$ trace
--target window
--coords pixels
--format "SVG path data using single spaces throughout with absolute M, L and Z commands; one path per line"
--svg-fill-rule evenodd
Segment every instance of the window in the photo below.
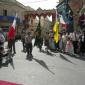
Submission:
M 7 16 L 7 10 L 3 10 L 3 16 Z

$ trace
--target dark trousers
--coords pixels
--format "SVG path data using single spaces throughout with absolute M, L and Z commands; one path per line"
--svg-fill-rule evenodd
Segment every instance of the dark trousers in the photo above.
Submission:
M 32 43 L 28 43 L 27 45 L 26 43 L 26 48 L 28 56 L 30 54 L 32 54 Z
M 0 68 L 2 64 L 2 54 L 0 54 Z
M 54 42 L 56 51 L 57 49 L 61 49 L 59 47 L 59 41 L 58 43 Z
M 25 50 L 25 39 L 23 37 L 22 41 L 23 51 Z
M 80 51 L 80 52 L 84 54 L 85 52 L 85 42 L 81 42 Z
M 77 53 L 78 45 L 78 41 L 73 41 L 74 53 Z
M 15 40 L 14 39 L 12 40 L 8 40 L 8 47 L 12 53 L 13 50 L 13 53 L 16 53 L 15 48 Z

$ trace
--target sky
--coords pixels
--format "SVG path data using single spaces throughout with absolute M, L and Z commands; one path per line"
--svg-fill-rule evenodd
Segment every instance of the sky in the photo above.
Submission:
M 16 0 L 26 6 L 30 6 L 32 8 L 36 10 L 37 9 L 40 7 L 42 9 L 54 9 L 52 8 L 56 9 L 57 3 L 58 5 L 59 0 Z

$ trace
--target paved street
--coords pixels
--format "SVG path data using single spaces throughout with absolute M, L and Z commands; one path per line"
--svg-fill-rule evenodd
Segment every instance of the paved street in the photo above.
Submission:
M 73 57 L 68 56 L 63 54 L 50 52 L 49 54 L 45 53 L 44 48 L 43 46 L 43 52 L 39 52 L 39 49 L 35 47 L 33 49 L 33 57 L 34 57 L 32 61 L 26 60 L 26 53 L 22 52 L 22 45 L 20 41 L 19 41 L 17 42 L 16 43 L 16 52 L 17 52 L 13 58 L 13 64 L 9 64 L 8 67 L 4 67 L 0 68 L 0 80 L 4 80 L 12 82 L 15 82 L 19 84 L 26 85 L 85 85 L 85 61 L 81 59 Z

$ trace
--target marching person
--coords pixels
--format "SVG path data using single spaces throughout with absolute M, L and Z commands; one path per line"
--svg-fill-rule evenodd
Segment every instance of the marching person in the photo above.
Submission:
M 49 46 L 49 32 L 46 32 L 46 34 L 44 40 L 45 43 L 44 43 L 46 47 L 45 49 L 47 53 L 48 52 Z
M 21 36 L 21 43 L 22 41 L 23 50 L 21 51 L 25 52 L 25 37 L 26 33 L 24 29 L 22 29 Z
M 35 41 L 34 46 L 37 46 L 38 47 L 40 52 L 41 52 L 43 43 L 43 38 L 41 34 L 40 36 L 40 34 L 36 32 Z
M 15 47 L 15 36 L 10 36 L 8 32 L 7 34 L 8 46 L 9 50 L 10 48 L 11 54 L 13 51 L 13 54 L 16 54 Z
M 32 58 L 32 36 L 31 32 L 28 32 L 25 37 L 25 41 L 27 54 L 27 59 L 30 58 Z

